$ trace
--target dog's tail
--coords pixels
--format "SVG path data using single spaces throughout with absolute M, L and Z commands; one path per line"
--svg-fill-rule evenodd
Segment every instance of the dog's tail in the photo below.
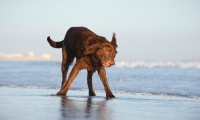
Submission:
M 55 48 L 62 48 L 62 45 L 63 41 L 57 42 L 53 41 L 50 37 L 49 35 L 47 38 L 47 40 L 52 47 Z

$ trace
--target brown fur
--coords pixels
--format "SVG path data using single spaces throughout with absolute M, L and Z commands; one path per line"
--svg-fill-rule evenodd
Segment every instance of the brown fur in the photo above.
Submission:
M 89 94 L 90 96 L 94 96 L 96 95 L 93 88 L 92 81 L 92 76 L 95 71 L 98 71 L 98 74 L 104 86 L 105 91 L 106 93 L 106 97 L 109 98 L 115 97 L 110 89 L 106 76 L 105 68 L 103 67 L 109 67 L 115 64 L 114 60 L 115 56 L 117 53 L 116 49 L 117 47 L 115 35 L 114 33 L 113 36 L 111 43 L 103 37 L 99 36 L 88 29 L 84 27 L 71 27 L 67 32 L 65 37 L 63 41 L 58 42 L 54 42 L 49 36 L 47 39 L 50 45 L 55 48 L 62 48 L 62 57 L 63 57 L 61 70 L 62 68 L 62 81 L 61 88 L 57 95 L 66 95 L 69 89 L 71 84 L 74 80 L 76 76 L 81 69 L 87 69 L 88 73 L 87 80 L 89 90 Z M 76 62 L 69 76 L 67 82 L 66 79 L 69 66 L 73 61 L 76 56 Z

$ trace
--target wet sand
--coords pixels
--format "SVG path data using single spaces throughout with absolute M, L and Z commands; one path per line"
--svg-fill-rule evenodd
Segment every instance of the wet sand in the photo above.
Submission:
M 58 91 L 57 89 L 41 89 L 19 88 L 14 88 L 0 87 L 0 119 L 3 120 L 63 120 L 65 119 L 74 120 L 130 120 L 136 119 L 137 120 L 187 120 L 200 120 L 200 101 L 199 99 L 179 97 L 161 96 L 136 95 L 128 94 L 119 94 L 115 93 L 116 98 L 112 99 L 106 100 L 105 93 L 101 92 L 96 92 L 97 96 L 89 97 L 87 91 L 78 91 L 70 90 L 67 96 L 63 97 L 49 95 Z

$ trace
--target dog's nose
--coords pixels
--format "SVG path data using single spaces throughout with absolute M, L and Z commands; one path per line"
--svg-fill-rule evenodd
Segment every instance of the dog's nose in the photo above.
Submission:
M 115 61 L 113 61 L 113 65 L 115 65 Z
M 110 63 L 110 65 L 115 65 L 115 61 L 111 60 Z

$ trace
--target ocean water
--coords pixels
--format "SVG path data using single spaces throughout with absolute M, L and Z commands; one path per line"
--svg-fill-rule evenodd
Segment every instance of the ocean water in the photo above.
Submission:
M 172 96 L 183 97 L 196 98 L 200 98 L 200 61 L 196 61 L 191 61 L 117 61 L 115 66 L 106 69 L 107 77 L 111 90 L 115 93 L 129 94 L 154 95 Z M 58 89 L 60 88 L 62 76 L 61 71 L 61 62 L 55 61 L 0 61 L 0 87 L 17 87 L 34 88 L 38 89 L 42 88 L 49 89 Z M 77 76 L 72 84 L 70 89 L 87 91 L 87 70 L 82 70 Z M 100 91 L 104 92 L 104 88 L 96 72 L 93 77 L 93 83 L 95 91 Z M 72 65 L 69 70 L 68 75 L 71 70 Z

